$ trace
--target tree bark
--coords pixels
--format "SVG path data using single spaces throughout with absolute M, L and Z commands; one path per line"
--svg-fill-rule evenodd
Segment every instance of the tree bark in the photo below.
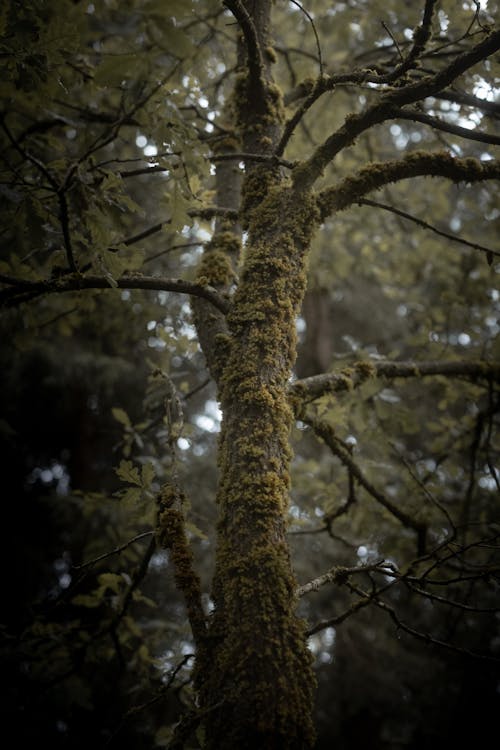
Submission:
M 207 342 L 206 360 L 217 382 L 223 417 L 219 449 L 220 480 L 217 499 L 219 512 L 216 564 L 213 585 L 214 611 L 210 619 L 207 644 L 198 657 L 197 680 L 207 748 L 221 750 L 258 748 L 262 750 L 308 749 L 314 742 L 313 714 L 314 680 L 311 655 L 307 648 L 304 625 L 296 614 L 296 590 L 286 533 L 290 461 L 289 432 L 293 415 L 287 399 L 287 387 L 296 355 L 295 320 L 302 303 L 306 283 L 305 260 L 317 211 L 313 198 L 294 190 L 275 165 L 248 163 L 242 191 L 241 217 L 248 236 L 238 286 L 226 320 L 204 317 L 205 302 L 197 299 L 195 315 L 202 345 Z M 247 64 L 238 77 L 232 105 L 235 128 L 245 153 L 268 153 L 276 145 L 283 116 L 280 95 L 272 81 L 268 48 L 270 1 L 226 3 L 240 23 L 245 40 Z M 228 228 L 236 235 L 235 227 L 219 227 L 201 268 L 211 285 L 222 291 L 230 285 L 231 263 L 222 274 L 222 259 L 212 262 L 229 241 Z
M 303 626 L 295 614 L 295 581 L 291 567 L 286 532 L 290 458 L 289 433 L 292 415 L 287 399 L 287 384 L 295 358 L 295 320 L 305 289 L 305 252 L 309 239 L 304 224 L 315 207 L 302 196 L 300 212 L 297 208 L 298 198 L 285 186 L 270 194 L 251 222 L 246 263 L 228 320 L 227 358 L 220 382 L 220 400 L 224 417 L 221 437 L 218 540 L 213 596 L 216 609 L 211 622 L 206 663 L 202 665 L 201 705 L 208 710 L 207 734 L 208 748 L 309 748 L 313 742 L 312 714 L 314 679 Z

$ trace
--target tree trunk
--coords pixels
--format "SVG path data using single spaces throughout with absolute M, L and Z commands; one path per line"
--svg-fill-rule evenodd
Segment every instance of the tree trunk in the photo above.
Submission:
M 253 218 L 244 270 L 230 315 L 226 363 L 222 371 L 220 399 L 224 416 L 220 448 L 220 471 L 218 543 L 213 595 L 215 605 L 206 660 L 202 667 L 202 707 L 208 710 L 207 732 L 208 748 L 308 748 L 313 744 L 312 713 L 314 678 L 302 624 L 295 614 L 294 577 L 291 569 L 286 531 L 290 455 L 289 438 L 291 411 L 286 398 L 286 387 L 295 357 L 295 319 L 305 287 L 304 254 L 309 240 L 302 224 L 311 215 L 303 196 L 299 204 L 291 189 L 284 187 L 269 195 Z
M 205 314 L 208 305 L 202 299 L 195 302 L 195 317 L 208 362 L 218 385 L 223 418 L 219 450 L 220 480 L 218 494 L 219 515 L 216 566 L 212 591 L 215 608 L 209 626 L 207 646 L 199 653 L 197 675 L 201 709 L 205 719 L 206 747 L 213 750 L 311 748 L 314 741 L 313 719 L 314 677 L 303 625 L 295 613 L 297 600 L 286 532 L 290 458 L 289 436 L 292 414 L 285 392 L 296 356 L 295 320 L 303 300 L 306 282 L 305 262 L 316 211 L 311 199 L 293 188 L 274 162 L 256 164 L 248 160 L 242 192 L 241 215 L 248 237 L 238 285 L 226 322 L 211 311 L 210 321 Z M 231 104 L 236 134 L 245 153 L 266 155 L 275 147 L 282 119 L 281 97 L 271 79 L 268 47 L 270 0 L 245 3 L 227 3 L 240 22 L 246 37 L 246 65 L 239 77 Z M 220 290 L 230 287 L 232 269 L 226 249 L 234 246 L 237 229 L 227 226 L 218 228 L 199 272 Z

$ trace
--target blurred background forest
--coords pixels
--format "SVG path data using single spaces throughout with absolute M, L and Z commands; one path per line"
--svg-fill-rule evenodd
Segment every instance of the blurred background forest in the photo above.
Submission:
M 4 733 L 10 725 L 19 746 L 44 742 L 55 748 L 121 747 L 137 749 L 167 746 L 182 707 L 191 705 L 192 640 L 167 554 L 154 546 L 155 493 L 173 471 L 189 497 L 188 529 L 208 609 L 215 529 L 216 447 L 221 414 L 193 326 L 188 298 L 181 294 L 112 288 L 123 272 L 192 280 L 213 222 L 193 215 L 213 200 L 214 168 L 207 157 L 230 125 L 221 118 L 236 66 L 236 29 L 231 16 L 215 1 L 96 0 L 89 2 L 9 0 L 1 12 L 0 277 L 35 281 L 63 274 L 68 236 L 81 268 L 108 278 L 110 289 L 44 295 L 4 308 L 0 318 L 0 448 L 2 460 L 2 656 Z M 500 616 L 499 389 L 493 379 L 441 376 L 400 379 L 371 378 L 354 390 L 321 397 L 312 406 L 315 415 L 333 425 L 340 446 L 336 455 L 300 420 L 291 434 L 294 454 L 289 533 L 297 579 L 301 585 L 335 566 L 374 566 L 372 571 L 341 579 L 301 598 L 299 609 L 309 624 L 318 680 L 318 749 L 416 749 L 481 745 L 490 729 L 495 737 L 500 706 Z M 457 187 L 438 179 L 420 178 L 388 187 L 326 223 L 315 240 L 310 263 L 309 291 L 297 326 L 300 344 L 295 376 L 301 378 L 367 361 L 500 361 L 499 191 L 493 183 Z M 442 150 L 483 160 L 494 158 L 500 135 L 499 65 L 493 58 L 463 77 L 448 95 L 427 102 L 426 113 L 458 127 L 493 134 L 490 143 L 401 119 L 371 129 L 335 161 L 336 176 L 343 177 L 369 161 L 391 159 L 414 150 Z M 422 3 L 311 0 L 304 4 L 317 30 L 322 61 L 328 73 L 394 65 L 420 19 Z M 296 3 L 275 2 L 275 76 L 286 95 L 318 70 L 318 43 L 310 20 Z M 319 100 L 301 123 L 284 156 L 297 160 L 376 93 L 374 85 L 345 83 Z M 439 2 L 434 23 L 431 66 L 450 59 L 499 14 L 497 2 Z M 377 494 L 428 526 L 426 550 L 418 549 L 416 535 L 375 499 Z M 175 388 L 185 421 L 172 446 L 165 413 Z M 364 484 L 354 474 L 346 456 L 360 469 Z

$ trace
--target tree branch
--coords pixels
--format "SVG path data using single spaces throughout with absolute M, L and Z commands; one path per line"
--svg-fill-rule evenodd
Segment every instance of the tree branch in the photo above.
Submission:
M 398 520 L 404 526 L 412 529 L 417 533 L 418 545 L 418 554 L 422 555 L 425 551 L 425 543 L 427 528 L 426 524 L 416 520 L 399 507 L 386 498 L 380 491 L 369 482 L 351 456 L 336 436 L 333 428 L 325 422 L 307 415 L 302 411 L 299 415 L 300 420 L 310 426 L 314 431 L 349 470 L 357 481 L 367 492 L 373 498 Z
M 351 605 L 351 606 L 340 615 L 325 621 L 321 621 L 308 630 L 306 634 L 308 637 L 329 627 L 336 627 L 349 617 L 356 612 L 372 603 L 377 597 L 395 584 L 394 579 L 380 588 L 367 595 Z M 345 585 L 348 581 L 348 576 L 342 581 Z
M 167 483 L 163 487 L 158 496 L 157 538 L 161 546 L 168 550 L 174 567 L 176 585 L 184 597 L 192 633 L 198 648 L 202 646 L 206 633 L 206 621 L 201 602 L 201 582 L 194 569 L 194 561 L 185 530 L 185 523 L 182 509 L 185 499 L 181 490 L 177 485 Z
M 426 124 L 437 130 L 453 134 L 469 140 L 496 145 L 500 145 L 500 136 L 483 132 L 479 132 L 473 129 L 469 129 L 450 123 L 441 120 L 437 118 L 414 109 L 404 109 L 394 108 L 391 116 L 395 119 L 403 119 Z
M 369 69 L 356 70 L 348 73 L 324 77 L 320 57 L 320 75 L 315 82 L 307 81 L 300 84 L 297 88 L 296 93 L 290 93 L 287 98 L 287 103 L 291 103 L 296 97 L 308 96 L 303 103 L 286 123 L 284 130 L 276 151 L 276 155 L 281 155 L 295 128 L 307 111 L 322 94 L 328 91 L 332 91 L 336 85 L 350 83 L 362 84 L 368 82 L 378 84 L 387 84 L 396 80 L 412 67 L 425 48 L 426 43 L 430 37 L 432 17 L 436 0 L 426 0 L 422 24 L 415 32 L 413 45 L 405 59 L 390 74 L 380 75 Z
M 163 277 L 150 277 L 138 275 L 127 275 L 114 280 L 114 285 L 107 277 L 95 276 L 84 276 L 77 273 L 45 281 L 31 281 L 10 278 L 11 287 L 0 291 L 0 307 L 13 307 L 47 293 L 58 293 L 88 289 L 111 289 L 115 284 L 118 289 L 134 289 L 177 292 L 203 298 L 209 301 L 221 312 L 227 313 L 229 309 L 229 303 L 211 287 L 179 279 L 171 279 Z
M 362 113 L 349 115 L 342 126 L 323 142 L 308 160 L 295 168 L 294 181 L 299 189 L 308 190 L 321 175 L 324 169 L 342 149 L 352 144 L 361 133 L 375 125 L 391 118 L 394 108 L 414 103 L 429 96 L 436 95 L 463 73 L 492 54 L 500 48 L 500 30 L 487 35 L 483 40 L 466 52 L 456 57 L 449 65 L 434 75 L 425 77 L 417 82 L 409 84 L 400 88 L 396 88 L 382 96 L 378 102 L 368 107 Z
M 458 103 L 479 110 L 485 114 L 493 117 L 496 119 L 500 118 L 500 104 L 495 101 L 490 101 L 486 99 L 482 99 L 467 92 L 459 91 L 455 89 L 452 89 L 434 94 L 435 98 Z
M 339 372 L 326 373 L 295 381 L 289 387 L 289 395 L 302 401 L 315 399 L 329 392 L 344 392 L 360 385 L 368 379 L 373 377 L 396 378 L 407 378 L 443 375 L 452 377 L 463 376 L 475 379 L 500 380 L 500 362 L 472 361 L 457 361 L 448 362 L 430 361 L 413 362 L 409 361 L 362 361 L 355 364 L 353 368 L 348 368 Z
M 456 242 L 471 248 L 479 250 L 487 254 L 488 263 L 495 256 L 500 257 L 500 252 L 492 250 L 493 249 L 465 240 L 460 237 L 443 231 L 423 220 L 393 206 L 366 199 L 362 199 L 358 204 L 382 209 L 395 214 L 400 217 L 413 222 L 424 229 L 430 230 L 436 234 L 454 242 Z
M 386 572 L 380 569 L 386 561 L 382 560 L 375 563 L 356 567 L 348 567 L 336 566 L 320 576 L 301 586 L 297 589 L 296 594 L 299 598 L 313 591 L 317 591 L 323 586 L 329 583 L 334 583 L 340 585 L 344 584 L 349 576 L 360 573 L 364 573 L 372 571 Z
M 72 565 L 72 570 L 81 570 L 85 568 L 93 566 L 102 560 L 120 553 L 134 543 L 147 537 L 153 535 L 154 531 L 147 531 L 139 534 L 128 540 L 128 541 L 121 545 L 92 559 L 77 565 Z
M 370 192 L 388 184 L 412 177 L 421 176 L 438 176 L 446 178 L 456 183 L 463 182 L 474 182 L 500 178 L 500 163 L 496 161 L 481 162 L 473 158 L 456 159 L 446 152 L 430 152 L 414 151 L 399 161 L 375 162 L 363 168 L 357 173 L 346 178 L 336 185 L 320 192 L 317 199 L 320 212 L 320 220 L 324 221 L 328 215 L 347 208 Z
M 429 634 L 418 631 L 402 622 L 396 613 L 395 609 L 372 594 L 364 591 L 358 587 L 350 584 L 351 590 L 361 596 L 373 603 L 388 614 L 395 624 L 397 628 L 428 644 L 432 644 L 440 647 L 469 657 L 475 659 L 500 662 L 500 659 L 484 654 L 473 652 L 469 650 L 435 638 Z
M 3 114 L 0 117 L 0 124 L 14 149 L 18 152 L 21 157 L 36 167 L 47 180 L 57 196 L 60 214 L 59 218 L 61 225 L 65 250 L 69 268 L 71 272 L 76 272 L 77 269 L 74 258 L 69 226 L 69 215 L 68 206 L 65 193 L 65 184 L 60 185 L 45 165 L 22 147 L 15 139 L 5 122 Z
M 253 20 L 244 5 L 240 0 L 224 0 L 224 4 L 232 13 L 238 22 L 245 40 L 247 51 L 249 79 L 249 86 L 256 92 L 262 92 L 263 88 L 263 60 L 257 33 Z
M 210 156 L 210 161 L 214 162 L 223 161 L 238 161 L 261 162 L 269 163 L 282 166 L 291 169 L 297 164 L 294 162 L 279 158 L 276 154 L 256 154 L 241 152 L 230 152 L 232 153 L 216 154 Z

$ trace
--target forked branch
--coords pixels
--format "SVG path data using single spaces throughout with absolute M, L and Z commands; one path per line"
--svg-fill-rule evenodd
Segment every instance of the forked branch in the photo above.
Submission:
M 326 139 L 315 151 L 310 158 L 295 170 L 294 181 L 297 187 L 302 190 L 308 190 L 321 175 L 326 166 L 333 160 L 338 153 L 346 147 L 352 145 L 358 136 L 375 125 L 385 121 L 393 116 L 395 107 L 400 107 L 420 101 L 427 97 L 436 95 L 448 86 L 461 75 L 475 65 L 490 56 L 500 48 L 500 30 L 486 36 L 483 40 L 466 52 L 456 58 L 441 71 L 400 88 L 396 88 L 383 95 L 377 102 L 358 114 L 349 115 L 342 126 Z

